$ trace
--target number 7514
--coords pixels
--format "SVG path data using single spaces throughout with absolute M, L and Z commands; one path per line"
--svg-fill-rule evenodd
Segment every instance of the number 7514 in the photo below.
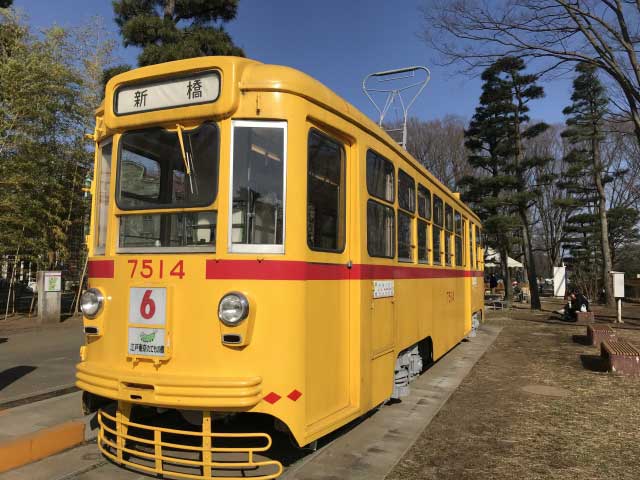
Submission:
M 130 259 L 126 262 L 131 265 L 130 278 L 134 278 L 136 274 L 145 279 L 148 279 L 155 276 L 160 279 L 165 278 L 165 271 L 168 271 L 168 277 L 176 277 L 182 280 L 185 276 L 183 260 L 179 260 L 169 269 L 167 265 L 165 270 L 164 260 L 160 259 L 155 260 L 153 259 Z

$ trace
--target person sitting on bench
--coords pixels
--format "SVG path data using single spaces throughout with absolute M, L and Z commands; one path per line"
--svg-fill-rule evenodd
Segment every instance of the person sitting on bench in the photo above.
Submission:
M 577 312 L 585 312 L 589 311 L 589 303 L 587 299 L 579 290 L 576 289 L 571 291 L 569 295 L 569 302 L 565 307 L 564 316 L 565 320 L 576 322 L 577 320 Z

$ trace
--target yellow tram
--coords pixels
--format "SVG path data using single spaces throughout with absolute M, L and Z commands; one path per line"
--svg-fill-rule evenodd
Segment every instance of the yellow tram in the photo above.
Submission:
M 204 57 L 145 67 L 115 76 L 107 85 L 104 104 L 97 112 L 95 134 L 96 150 L 88 266 L 89 288 L 81 300 L 86 338 L 77 368 L 77 386 L 85 392 L 88 409 L 100 398 L 117 400 L 117 409 L 99 411 L 99 449 L 119 464 L 153 473 L 186 478 L 211 478 L 230 468 L 243 469 L 242 477 L 277 478 L 283 467 L 258 455 L 272 444 L 267 432 L 224 431 L 224 416 L 238 413 L 267 415 L 304 447 L 394 396 L 403 395 L 423 364 L 442 356 L 468 334 L 482 315 L 483 291 L 480 219 L 374 123 L 317 81 L 294 69 L 233 57 Z M 137 408 L 179 411 L 191 427 L 179 429 L 135 414 Z M 227 453 L 233 460 L 218 460 Z

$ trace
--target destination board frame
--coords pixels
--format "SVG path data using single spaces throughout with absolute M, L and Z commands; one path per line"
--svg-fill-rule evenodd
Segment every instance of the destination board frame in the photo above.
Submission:
M 159 111 L 177 108 L 181 108 L 214 103 L 220 99 L 223 86 L 222 84 L 223 80 L 221 71 L 217 69 L 209 69 L 199 71 L 165 77 L 152 82 L 142 81 L 129 82 L 118 86 L 113 93 L 113 103 L 112 108 L 113 114 L 117 117 L 122 117 Z M 118 110 L 118 98 L 122 89 L 139 86 L 153 87 L 171 82 L 183 81 L 187 81 L 198 78 L 211 73 L 215 74 L 218 79 L 218 91 L 215 98 L 208 100 L 171 105 L 143 110 L 119 113 Z

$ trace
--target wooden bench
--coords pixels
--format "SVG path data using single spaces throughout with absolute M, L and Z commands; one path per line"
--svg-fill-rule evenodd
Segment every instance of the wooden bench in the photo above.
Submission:
M 593 312 L 577 312 L 577 321 L 587 323 L 594 322 L 594 316 Z
M 606 325 L 594 324 L 596 325 L 587 325 L 587 338 L 591 345 L 595 346 L 606 340 L 616 340 L 616 333 L 610 326 Z
M 499 300 L 496 300 L 485 303 L 486 307 L 490 308 L 494 310 L 498 310 L 498 309 L 502 310 L 507 307 L 506 306 L 506 302 Z
M 620 373 L 628 375 L 633 375 L 640 376 L 640 351 L 632 344 L 623 340 L 604 340 L 601 345 L 601 356 L 606 363 L 608 370 L 614 373 Z

